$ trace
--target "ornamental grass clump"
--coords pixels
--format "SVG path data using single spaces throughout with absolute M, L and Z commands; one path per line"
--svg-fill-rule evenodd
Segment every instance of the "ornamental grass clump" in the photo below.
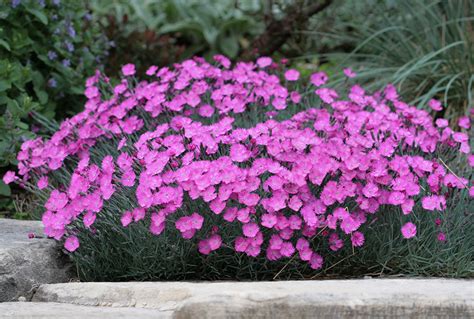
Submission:
M 63 122 L 50 138 L 26 141 L 18 155 L 18 174 L 8 171 L 3 180 L 8 183 L 14 181 L 35 193 L 44 203 L 43 224 L 47 235 L 63 242 L 86 279 L 103 278 L 114 280 L 134 278 L 145 279 L 196 278 L 189 272 L 194 272 L 198 278 L 232 278 L 218 275 L 225 268 L 237 278 L 261 278 L 256 272 L 274 275 L 290 263 L 310 272 L 325 267 L 325 256 L 349 248 L 356 251 L 372 235 L 362 230 L 370 223 L 376 223 L 386 209 L 395 209 L 409 220 L 398 229 L 405 239 L 417 237 L 421 226 L 409 218 L 414 209 L 423 209 L 427 215 L 445 212 L 449 195 L 457 189 L 474 194 L 469 180 L 457 174 L 446 164 L 451 159 L 438 157 L 443 151 L 450 150 L 463 154 L 470 154 L 468 133 L 452 131 L 442 119 L 434 120 L 427 112 L 403 103 L 392 85 L 372 95 L 356 84 L 348 87 L 347 95 L 324 86 L 328 79 L 324 71 L 313 74 L 306 86 L 295 69 L 281 73 L 280 66 L 267 57 L 259 58 L 256 63 L 240 62 L 233 66 L 224 56 L 215 56 L 213 65 L 198 57 L 167 68 L 149 67 L 146 80 L 138 80 L 133 64 L 123 66 L 123 79 L 115 85 L 104 75 L 98 72 L 86 82 L 86 110 Z M 88 276 L 99 263 L 105 263 L 102 276 L 95 274 Z M 474 166 L 473 155 L 463 155 L 464 167 Z M 348 80 L 356 74 L 346 69 Z M 147 266 L 132 264 L 137 260 L 144 262 Z

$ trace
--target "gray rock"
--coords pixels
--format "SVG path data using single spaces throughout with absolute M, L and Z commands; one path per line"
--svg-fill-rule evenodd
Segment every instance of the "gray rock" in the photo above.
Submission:
M 339 318 L 391 318 L 396 317 L 419 318 L 474 318 L 474 281 L 465 280 L 426 279 L 365 279 L 359 280 L 292 281 L 280 282 L 214 282 L 210 283 L 162 282 L 94 283 L 78 283 L 43 285 L 38 289 L 33 298 L 34 302 L 47 302 L 126 309 L 132 308 L 153 309 L 159 314 L 168 315 L 172 314 L 173 318 Z
M 66 282 L 71 279 L 71 265 L 66 256 L 62 253 L 60 245 L 56 241 L 44 238 L 42 227 L 40 222 L 36 221 L 24 221 L 5 219 L 0 219 L 0 302 L 17 300 L 21 297 L 25 297 L 28 301 L 32 296 L 34 291 L 40 284 Z M 37 236 L 42 238 L 28 238 L 28 233 L 33 233 Z
M 93 307 L 67 304 L 51 303 L 37 303 L 33 302 L 21 303 L 8 302 L 10 303 L 0 303 L 0 318 L 13 318 L 18 319 L 22 318 L 49 319 L 53 318 L 58 319 L 62 318 L 69 319 L 108 319 L 123 318 L 144 319 L 153 318 L 162 319 L 171 318 L 171 313 L 161 312 L 153 309 L 129 308 Z

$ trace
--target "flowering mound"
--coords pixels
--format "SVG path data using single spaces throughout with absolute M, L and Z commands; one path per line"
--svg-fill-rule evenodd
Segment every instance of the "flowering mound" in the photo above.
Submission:
M 468 134 L 451 130 L 443 119 L 434 120 L 427 112 L 410 106 L 400 100 L 393 85 L 371 96 L 358 84 L 350 87 L 347 97 L 324 85 L 328 79 L 324 72 L 313 73 L 307 86 L 301 86 L 299 71 L 288 70 L 279 78 L 278 67 L 270 58 L 261 58 L 255 63 L 238 63 L 233 67 L 224 56 L 215 56 L 215 66 L 197 57 L 168 68 L 149 67 L 147 80 L 137 81 L 134 65 L 123 66 L 124 79 L 113 87 L 108 78 L 98 73 L 87 81 L 85 93 L 88 99 L 84 111 L 64 122 L 51 138 L 26 141 L 18 155 L 18 177 L 11 171 L 4 176 L 5 182 L 15 181 L 37 192 L 45 199 L 43 221 L 46 234 L 58 240 L 65 239 L 65 248 L 71 252 L 80 249 L 80 231 L 97 232 L 94 223 L 112 214 L 119 215 L 122 227 L 134 227 L 133 223 L 145 223 L 153 235 L 164 236 L 175 230 L 185 240 L 194 241 L 201 255 L 217 254 L 224 246 L 242 254 L 254 257 L 262 255 L 271 261 L 287 258 L 298 258 L 314 269 L 322 268 L 324 250 L 339 251 L 344 245 L 363 247 L 366 235 L 360 228 L 389 205 L 399 207 L 401 214 L 409 215 L 417 204 L 427 211 L 443 211 L 446 207 L 446 194 L 449 189 L 469 188 L 469 181 L 456 175 L 435 152 L 443 148 L 458 149 L 462 153 L 470 154 Z M 406 239 L 417 236 L 417 226 L 409 221 L 400 230 Z M 356 75 L 350 70 L 344 70 L 349 79 Z M 474 166 L 474 157 L 469 155 L 469 165 Z

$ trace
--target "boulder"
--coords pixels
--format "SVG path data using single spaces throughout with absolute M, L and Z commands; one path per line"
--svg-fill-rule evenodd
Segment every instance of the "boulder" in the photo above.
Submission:
M 38 286 L 42 284 L 68 282 L 72 277 L 71 273 L 72 267 L 67 256 L 63 254 L 60 244 L 54 240 L 45 238 L 40 221 L 24 221 L 8 219 L 0 219 L 0 302 L 11 301 L 15 301 L 19 298 L 23 297 L 29 300 Z M 29 238 L 29 234 L 34 234 L 35 238 Z

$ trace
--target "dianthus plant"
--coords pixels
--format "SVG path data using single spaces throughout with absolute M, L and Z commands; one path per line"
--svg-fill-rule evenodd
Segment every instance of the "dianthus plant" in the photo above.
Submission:
M 270 261 L 296 257 L 314 269 L 323 267 L 324 249 L 339 251 L 344 245 L 363 246 L 366 235 L 360 227 L 389 204 L 399 207 L 400 214 L 409 215 L 417 204 L 428 212 L 446 210 L 446 193 L 453 188 L 473 190 L 468 180 L 456 174 L 435 152 L 442 148 L 458 149 L 473 167 L 474 161 L 466 132 L 454 132 L 443 118 L 435 120 L 428 112 L 408 105 L 399 99 L 395 88 L 389 85 L 382 91 L 370 94 L 358 85 L 348 86 L 355 73 L 347 69 L 347 95 L 326 86 L 328 78 L 324 72 L 317 72 L 304 81 L 294 69 L 281 72 L 281 66 L 266 57 L 233 65 L 224 56 L 216 56 L 211 64 L 198 57 L 175 65 L 171 68 L 151 66 L 146 73 L 146 80 L 138 80 L 133 64 L 123 66 L 123 79 L 116 85 L 99 72 L 87 80 L 85 94 L 88 99 L 84 111 L 63 122 L 49 139 L 38 138 L 24 142 L 18 156 L 18 173 L 8 172 L 3 179 L 8 183 L 14 181 L 38 194 L 44 201 L 43 222 L 47 236 L 64 241 L 65 248 L 71 253 L 80 248 L 79 231 L 100 231 L 93 226 L 105 209 L 119 216 L 123 227 L 134 227 L 134 223 L 147 223 L 150 233 L 164 237 L 168 231 L 175 231 L 186 240 L 194 241 L 201 255 L 218 254 L 222 246 L 231 247 L 237 255 L 264 256 Z M 417 235 L 417 225 L 409 221 L 400 229 L 406 240 Z M 442 105 L 433 99 L 429 104 L 438 109 Z

